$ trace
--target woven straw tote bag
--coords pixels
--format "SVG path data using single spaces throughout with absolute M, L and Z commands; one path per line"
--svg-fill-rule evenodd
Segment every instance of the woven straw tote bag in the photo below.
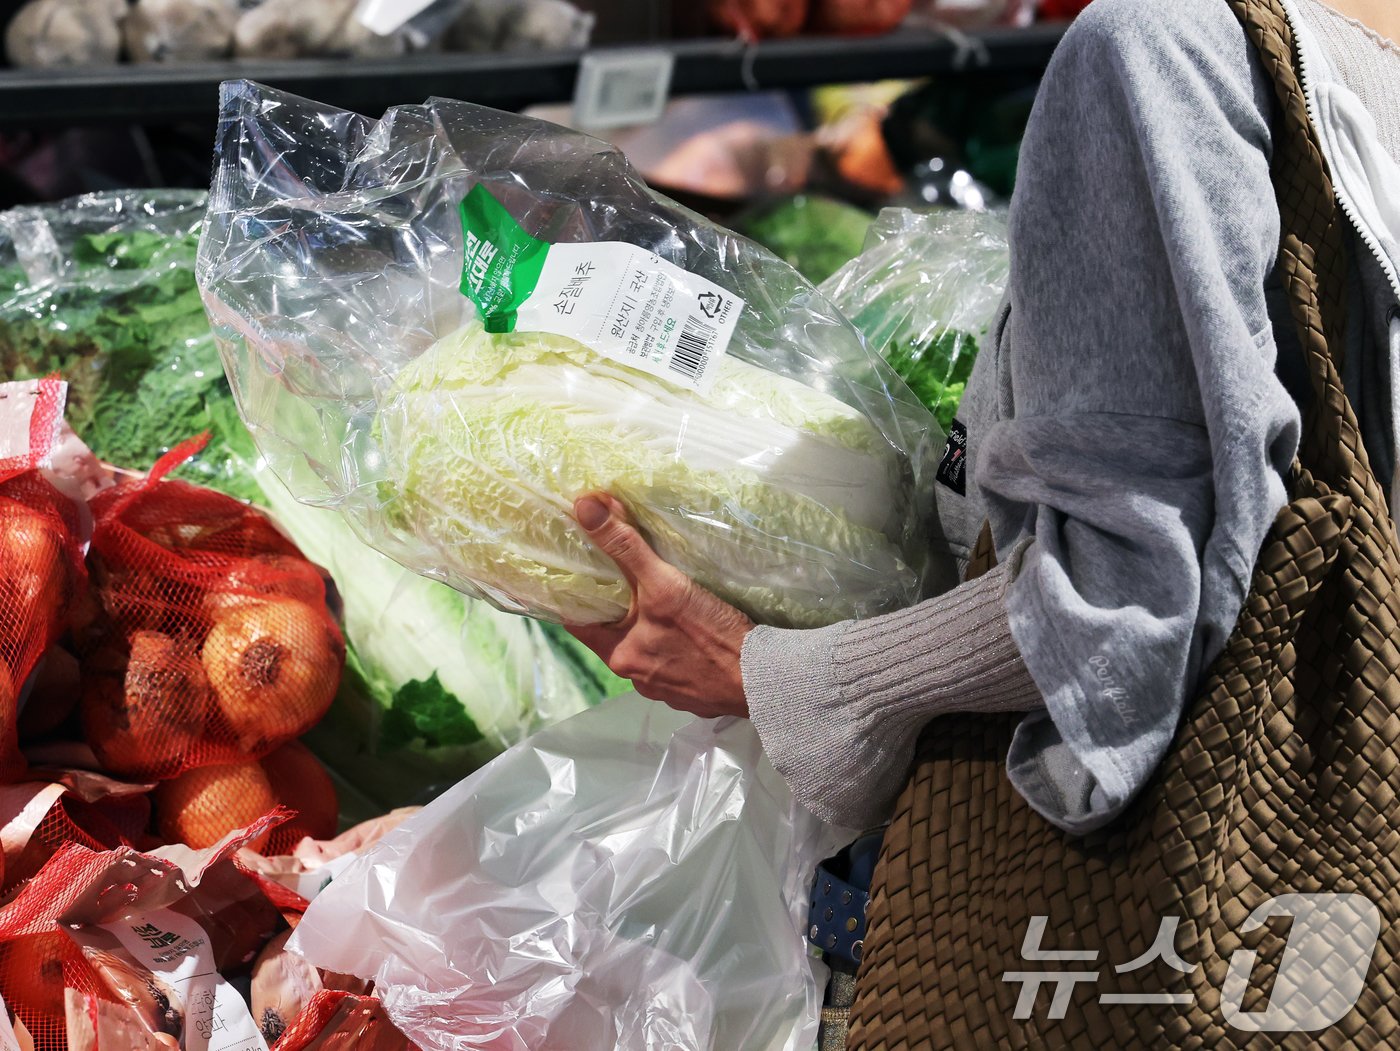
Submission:
M 1282 217 L 1281 263 L 1315 393 L 1284 508 L 1263 547 L 1243 612 L 1155 779 L 1120 821 L 1091 837 L 1071 838 L 1037 816 L 1012 789 L 1003 769 L 1015 717 L 948 716 L 931 724 L 888 831 L 875 875 L 847 1051 L 943 1048 L 1400 1048 L 1400 808 L 1400 650 L 1398 646 L 1400 551 L 1381 487 L 1372 472 L 1339 377 L 1346 262 L 1342 221 L 1303 101 L 1290 27 L 1277 0 L 1226 0 L 1238 15 L 1277 86 L 1272 171 Z

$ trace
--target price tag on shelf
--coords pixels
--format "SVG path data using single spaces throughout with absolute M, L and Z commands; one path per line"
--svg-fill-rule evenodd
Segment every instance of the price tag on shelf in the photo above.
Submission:
M 381 36 L 388 36 L 398 30 L 416 16 L 432 5 L 433 0 L 360 0 L 355 11 L 355 18 L 362 25 Z
M 576 126 L 586 129 L 603 129 L 650 123 L 660 118 L 668 99 L 675 56 L 664 48 L 586 53 L 581 60 L 574 101 L 573 121 Z

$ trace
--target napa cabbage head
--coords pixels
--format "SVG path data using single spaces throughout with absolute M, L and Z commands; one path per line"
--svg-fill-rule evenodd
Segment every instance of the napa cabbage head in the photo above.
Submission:
M 572 623 L 608 622 L 625 614 L 630 595 L 614 564 L 591 544 L 572 519 L 572 501 L 585 492 L 604 489 L 623 501 L 660 555 L 762 623 L 816 627 L 917 599 L 918 578 L 896 539 L 908 516 L 907 471 L 901 458 L 864 415 L 833 396 L 731 357 L 723 359 L 713 386 L 700 395 L 599 356 L 574 340 L 544 333 L 489 334 L 475 321 L 440 340 L 401 371 L 382 401 L 377 427 L 384 458 L 382 520 L 413 553 L 414 567 L 524 612 Z

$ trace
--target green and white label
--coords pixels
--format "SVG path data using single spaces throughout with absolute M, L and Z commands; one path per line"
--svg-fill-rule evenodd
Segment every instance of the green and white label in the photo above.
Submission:
M 475 303 L 488 332 L 541 331 L 575 339 L 606 357 L 685 387 L 702 390 L 711 383 L 746 303 L 716 283 L 687 271 L 638 246 L 620 242 L 549 244 L 529 236 L 489 191 L 479 183 L 460 204 L 465 249 L 460 290 Z

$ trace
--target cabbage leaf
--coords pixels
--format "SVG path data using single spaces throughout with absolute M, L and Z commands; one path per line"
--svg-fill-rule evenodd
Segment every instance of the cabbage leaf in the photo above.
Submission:
M 724 358 L 712 388 L 702 396 L 603 358 L 574 340 L 545 333 L 489 334 L 474 320 L 438 342 L 401 370 L 381 404 L 377 428 L 385 459 L 380 496 L 384 520 L 400 538 L 412 538 L 415 564 L 459 587 L 484 591 L 503 604 L 579 624 L 619 619 L 628 608 L 629 590 L 611 561 L 590 543 L 572 519 L 572 500 L 590 490 L 606 490 L 623 501 L 660 555 L 761 622 L 807 628 L 880 611 L 917 597 L 918 579 L 895 539 L 907 511 L 900 458 L 863 414 L 834 397 L 731 356 Z

